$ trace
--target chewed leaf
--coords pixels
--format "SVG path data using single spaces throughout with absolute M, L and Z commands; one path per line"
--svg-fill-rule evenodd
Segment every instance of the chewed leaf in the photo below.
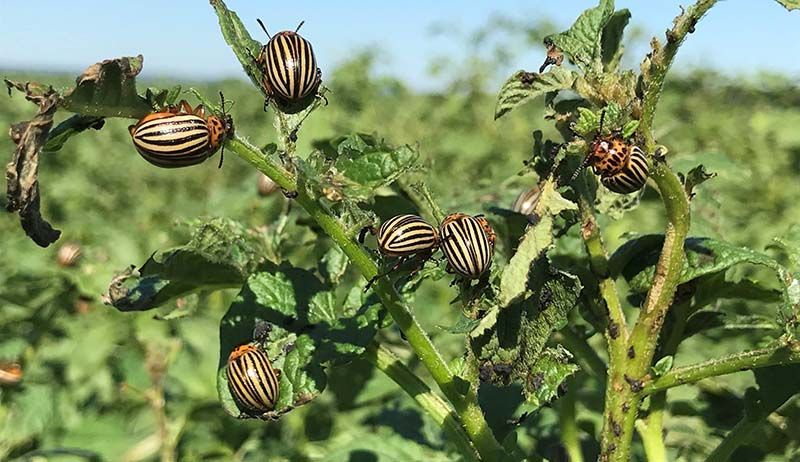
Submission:
M 526 400 L 523 410 L 528 411 L 535 410 L 553 400 L 558 395 L 561 384 L 581 368 L 572 362 L 572 354 L 560 345 L 543 350 L 526 377 L 523 387 L 523 394 Z
M 622 45 L 622 41 L 624 30 L 630 20 L 631 14 L 629 10 L 624 9 L 615 12 L 608 21 L 603 30 L 602 37 L 602 60 L 605 67 L 606 71 L 614 71 L 618 69 L 619 63 L 625 47 Z
M 255 62 L 255 58 L 258 54 L 262 44 L 253 39 L 242 22 L 234 11 L 228 9 L 223 0 L 211 0 L 211 4 L 216 12 L 222 34 L 226 42 L 231 48 L 250 79 L 256 87 L 264 91 L 261 82 L 261 78 L 262 74 Z
M 142 70 L 143 58 L 140 54 L 136 57 L 126 57 L 101 61 L 87 68 L 76 80 L 76 87 L 65 92 L 60 104 L 69 111 L 80 114 L 91 116 L 140 118 L 152 110 L 151 105 L 137 93 L 135 78 Z
M 237 223 L 227 219 L 217 218 L 198 223 L 190 241 L 186 245 L 154 254 L 136 271 L 130 269 L 113 280 L 105 300 L 120 311 L 137 311 L 153 309 L 175 298 L 200 289 L 211 288 L 239 287 L 256 267 L 264 254 L 263 243 Z
M 285 263 L 279 266 L 268 264 L 249 278 L 222 320 L 220 328 L 221 349 L 218 376 L 218 390 L 223 406 L 230 415 L 239 415 L 240 411 L 229 392 L 225 372 L 228 355 L 236 346 L 253 341 L 253 334 L 256 327 L 265 323 L 270 326 L 269 336 L 263 346 L 276 367 L 281 370 L 280 391 L 276 409 L 266 417 L 276 418 L 296 407 L 311 401 L 324 390 L 327 380 L 324 367 L 348 362 L 364 351 L 379 329 L 386 326 L 387 320 L 384 309 L 375 296 L 363 293 L 363 287 L 356 286 L 342 300 L 311 271 L 294 267 Z
M 340 140 L 336 146 L 338 155 L 334 167 L 335 171 L 333 181 L 334 185 L 340 183 L 347 197 L 356 200 L 365 200 L 373 196 L 377 188 L 389 185 L 406 172 L 418 166 L 419 153 L 411 147 L 406 145 L 396 147 L 390 146 L 379 140 L 359 134 L 354 134 Z
M 491 310 L 476 328 L 470 333 L 469 344 L 481 367 L 481 379 L 495 384 L 507 386 L 513 383 L 520 383 L 529 404 L 537 406 L 553 397 L 554 389 L 562 380 L 578 369 L 569 363 L 570 354 L 561 348 L 558 354 L 551 350 L 545 350 L 545 345 L 552 333 L 566 325 L 568 314 L 577 302 L 581 287 L 578 278 L 550 267 L 546 260 L 542 259 L 534 265 L 529 283 L 531 296 L 502 309 Z
M 60 123 L 60 124 L 50 131 L 46 143 L 42 150 L 46 152 L 55 152 L 60 150 L 71 137 L 88 129 L 99 129 L 103 127 L 105 121 L 102 117 L 78 115 L 74 115 Z
M 544 73 L 534 73 L 521 70 L 512 75 L 501 88 L 495 108 L 495 119 L 498 119 L 510 111 L 532 100 L 547 93 L 571 89 L 578 75 L 573 71 L 562 68 L 554 68 Z
M 798 9 L 800 9 L 800 1 L 798 0 L 776 0 L 776 1 L 788 10 L 790 11 Z
M 530 268 L 534 261 L 540 258 L 553 244 L 553 220 L 550 214 L 544 216 L 534 225 L 529 227 L 515 253 L 504 270 L 501 277 L 499 299 L 501 306 L 506 306 L 524 294 L 526 289 Z
M 12 125 L 10 131 L 10 136 L 16 147 L 11 161 L 6 167 L 8 211 L 19 213 L 21 225 L 26 234 L 39 246 L 46 247 L 57 240 L 61 233 L 42 217 L 40 209 L 39 174 L 40 155 L 47 141 L 61 97 L 53 90 L 31 82 L 21 83 L 5 80 L 10 94 L 12 87 L 25 93 L 27 99 L 38 106 L 38 112 L 33 119 Z
M 548 39 L 586 73 L 600 74 L 603 64 L 602 37 L 604 29 L 614 13 L 614 0 L 601 0 L 600 5 L 584 11 L 567 31 L 549 36 Z

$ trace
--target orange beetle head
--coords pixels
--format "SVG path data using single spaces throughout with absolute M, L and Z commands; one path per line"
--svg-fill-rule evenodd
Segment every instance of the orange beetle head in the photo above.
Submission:
M 235 348 L 229 355 L 228 362 L 234 361 L 243 355 L 252 352 L 258 351 L 257 347 L 249 343 L 247 344 L 243 344 Z

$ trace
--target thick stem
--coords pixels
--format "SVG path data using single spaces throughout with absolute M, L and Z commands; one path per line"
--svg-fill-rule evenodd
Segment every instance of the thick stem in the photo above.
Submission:
M 636 422 L 636 428 L 642 440 L 648 462 L 666 462 L 667 458 L 663 427 L 666 410 L 667 396 L 668 391 L 664 390 L 651 395 L 647 417 Z M 667 339 L 662 345 L 660 353 L 662 357 L 674 355 L 683 337 L 689 313 L 689 302 L 676 303 L 671 312 L 674 323 Z
M 663 421 L 664 405 L 667 397 L 664 393 L 652 396 L 650 404 L 651 409 L 647 419 L 637 420 L 635 426 L 642 440 L 646 456 L 647 462 L 667 462 L 667 458 L 666 447 L 663 440 Z M 655 404 L 657 408 L 653 409 L 655 400 L 660 402 Z
M 559 418 L 559 424 L 562 444 L 563 444 L 569 457 L 569 462 L 583 462 L 583 455 L 581 449 L 578 426 L 576 420 L 576 404 L 575 400 L 576 390 L 574 378 L 569 378 L 566 383 L 569 391 L 557 401 L 557 407 Z
M 417 321 L 412 312 L 404 303 L 388 278 L 384 277 L 377 280 L 374 290 L 406 338 L 408 342 L 453 406 L 460 418 L 464 428 L 484 461 L 489 462 L 507 459 L 505 452 L 492 433 L 477 402 L 477 398 L 474 393 L 461 394 L 457 388 L 454 376 L 427 334 Z M 378 274 L 378 268 L 368 253 L 354 241 L 337 219 L 303 189 L 297 187 L 297 181 L 291 173 L 264 155 L 255 147 L 235 136 L 226 141 L 226 147 L 253 165 L 260 171 L 268 176 L 283 189 L 297 194 L 295 199 L 317 223 L 323 230 L 343 251 L 366 279 L 370 279 Z
M 607 397 L 601 446 L 601 461 L 629 461 L 634 426 L 641 398 L 641 382 L 650 367 L 666 312 L 671 304 L 684 261 L 683 244 L 689 229 L 690 217 L 688 198 L 678 178 L 662 161 L 656 160 L 652 169 L 651 177 L 658 188 L 665 207 L 667 222 L 664 243 L 650 291 L 631 334 L 628 349 L 630 357 L 623 375 L 611 374 L 609 383 L 612 395 Z M 652 128 L 656 109 L 667 73 L 681 44 L 689 33 L 693 32 L 697 23 L 718 0 L 699 0 L 675 20 L 672 29 L 667 31 L 667 40 L 663 47 L 654 42 L 654 51 L 642 66 L 642 76 L 644 88 L 639 133 L 647 152 L 654 153 L 655 141 Z
M 416 401 L 419 405 L 444 431 L 452 442 L 467 461 L 479 461 L 478 456 L 468 436 L 462 427 L 450 406 L 430 389 L 423 381 L 410 370 L 390 351 L 376 342 L 372 342 L 368 347 L 364 357 L 395 382 L 412 398 Z
M 635 422 L 641 398 L 641 384 L 650 367 L 666 312 L 671 304 L 680 276 L 684 260 L 683 244 L 689 229 L 689 211 L 688 200 L 677 176 L 662 162 L 655 165 L 651 178 L 656 182 L 665 205 L 668 223 L 664 243 L 650 291 L 632 332 L 628 348 L 628 359 L 622 374 L 611 377 L 604 418 L 604 427 L 601 445 L 601 456 L 603 460 L 626 461 L 630 460 L 630 450 Z
M 751 370 L 776 365 L 784 365 L 796 363 L 800 363 L 800 342 L 779 342 L 772 346 L 762 349 L 747 351 L 672 370 L 666 374 L 656 379 L 644 381 L 642 393 L 646 395 L 651 394 L 677 386 L 696 382 L 708 378 L 746 370 Z

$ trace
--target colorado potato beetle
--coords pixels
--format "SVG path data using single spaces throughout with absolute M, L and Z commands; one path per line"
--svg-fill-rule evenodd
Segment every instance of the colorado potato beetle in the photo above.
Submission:
M 66 243 L 60 247 L 57 252 L 56 259 L 58 264 L 63 267 L 73 267 L 77 265 L 82 256 L 82 250 L 80 245 L 76 243 Z
M 247 415 L 259 416 L 274 409 L 279 395 L 279 382 L 281 371 L 273 368 L 267 354 L 255 345 L 248 343 L 239 346 L 230 353 L 227 363 L 226 373 L 230 392 Z
M 0 384 L 5 385 L 15 385 L 21 382 L 24 375 L 22 369 L 20 365 L 16 363 L 5 363 L 0 365 Z
M 200 105 L 193 109 L 185 100 L 160 112 L 155 112 L 147 115 L 133 125 L 129 126 L 129 131 L 137 150 L 143 158 L 152 164 L 164 168 L 174 168 L 190 166 L 201 163 L 214 154 L 223 144 L 226 138 L 234 131 L 232 118 L 224 112 L 225 100 L 220 92 L 223 113 L 221 117 L 212 114 L 207 116 L 204 106 Z M 219 166 L 221 167 L 223 158 L 221 153 Z
M 294 31 L 283 31 L 271 36 L 262 21 L 258 19 L 259 24 L 270 40 L 263 46 L 255 60 L 257 65 L 262 71 L 262 85 L 269 98 L 273 98 L 283 104 L 298 102 L 311 95 L 315 95 L 322 81 L 322 72 L 318 67 L 311 43 L 297 33 L 304 22 L 300 23 Z M 265 106 L 269 103 L 267 99 Z
M 594 173 L 600 176 L 601 183 L 608 189 L 614 192 L 622 194 L 628 194 L 643 188 L 649 175 L 649 167 L 646 155 L 638 146 L 624 139 L 620 132 L 615 132 L 608 136 L 601 136 L 605 112 L 601 114 L 600 126 L 598 133 L 590 145 L 588 154 L 580 168 L 573 176 L 573 181 L 584 166 L 591 165 Z
M 533 186 L 532 188 L 524 190 L 517 196 L 511 207 L 513 211 L 523 215 L 530 215 L 534 213 L 535 208 L 539 201 L 542 192 L 538 186 Z
M 387 272 L 377 275 L 368 282 L 367 289 L 378 278 L 389 274 L 411 258 L 416 256 L 423 261 L 430 257 L 437 247 L 439 242 L 439 236 L 437 230 L 417 215 L 405 214 L 393 217 L 386 221 L 377 229 L 373 227 L 366 227 L 359 233 L 359 242 L 363 244 L 366 233 L 369 232 L 377 236 L 378 248 L 381 253 L 389 257 L 397 257 L 400 259 Z
M 486 219 L 481 216 L 472 216 L 462 213 L 454 213 L 446 216 L 439 228 L 440 244 L 448 263 L 448 271 L 453 272 L 467 279 L 479 279 L 491 265 L 496 237 L 494 231 Z

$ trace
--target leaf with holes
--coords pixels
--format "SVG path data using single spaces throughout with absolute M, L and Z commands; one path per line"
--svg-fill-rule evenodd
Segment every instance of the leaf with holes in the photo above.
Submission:
M 599 74 L 603 68 L 603 57 L 602 38 L 604 29 L 614 14 L 613 0 L 602 0 L 597 7 L 590 8 L 584 11 L 567 31 L 552 35 L 547 38 L 573 62 L 587 74 Z
M 512 75 L 505 83 L 499 93 L 495 109 L 495 119 L 498 119 L 510 111 L 528 102 L 537 97 L 553 92 L 572 89 L 578 74 L 568 69 L 558 67 L 544 73 L 534 73 L 521 70 Z
M 132 267 L 115 278 L 109 288 L 105 301 L 121 311 L 139 311 L 153 309 L 175 298 L 197 290 L 239 287 L 256 268 L 265 252 L 264 243 L 238 223 L 222 218 L 217 218 L 198 222 L 190 240 L 187 244 L 173 249 L 154 253 L 136 272 Z

